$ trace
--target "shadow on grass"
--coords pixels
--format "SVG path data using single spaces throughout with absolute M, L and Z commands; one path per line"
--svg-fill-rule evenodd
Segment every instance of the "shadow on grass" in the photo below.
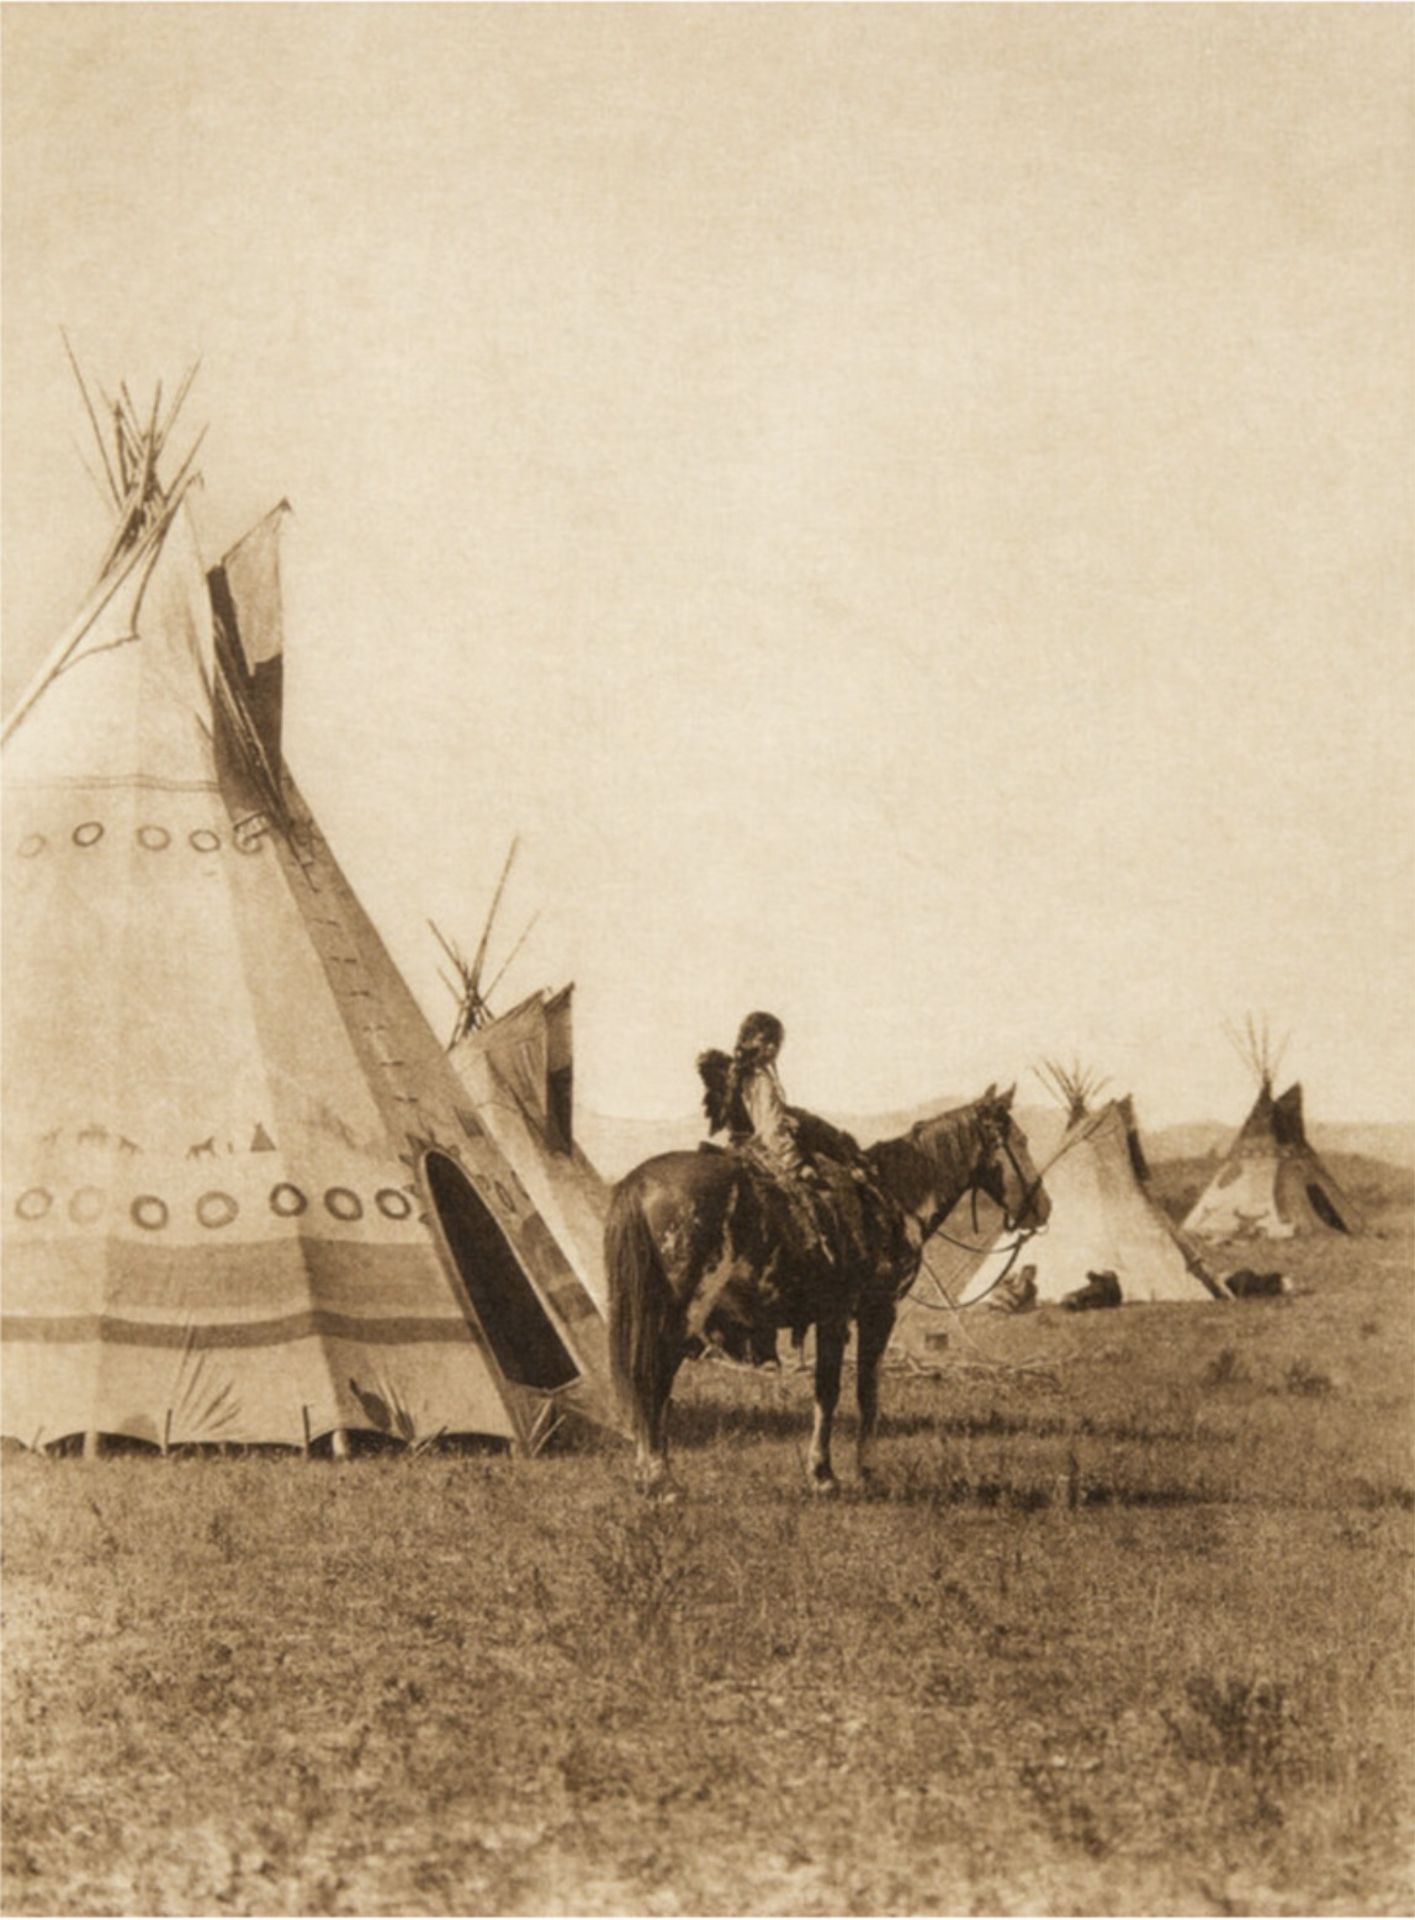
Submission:
M 936 1480 L 915 1474 L 860 1490 L 863 1499 L 910 1507 L 984 1509 L 1031 1512 L 1054 1508 L 1074 1510 L 1124 1509 L 1229 1508 L 1279 1511 L 1340 1511 L 1347 1503 L 1342 1499 L 1293 1498 L 1216 1487 L 1205 1482 L 1142 1484 L 1117 1476 L 1079 1475 L 1069 1470 L 1041 1480 L 996 1476 L 948 1475 Z M 1386 1509 L 1409 1513 L 1415 1506 L 1415 1493 L 1405 1487 L 1363 1487 L 1358 1504 L 1366 1511 Z
M 880 1488 L 877 1497 L 886 1504 L 939 1509 L 964 1508 L 1018 1512 L 1035 1512 L 1049 1509 L 1142 1508 L 1158 1509 L 1228 1504 L 1225 1497 L 1201 1486 L 1164 1485 L 1147 1487 L 1119 1482 L 1090 1480 L 1078 1485 L 1061 1475 L 1051 1482 L 1023 1481 L 1004 1477 L 953 1475 L 932 1484 L 916 1480 Z
M 904 1412 L 882 1414 L 879 1432 L 882 1438 L 906 1438 L 924 1435 L 964 1439 L 1016 1437 L 1038 1439 L 1099 1439 L 1150 1443 L 1176 1443 L 1213 1448 L 1234 1446 L 1239 1436 L 1231 1432 L 1157 1426 L 1131 1419 L 1066 1418 L 994 1412 L 983 1415 Z M 675 1401 L 672 1412 L 674 1445 L 687 1449 L 734 1440 L 799 1439 L 810 1430 L 810 1403 L 805 1399 L 786 1404 L 720 1405 L 707 1402 Z M 854 1407 L 843 1401 L 836 1425 L 843 1433 L 851 1430 Z
M 98 1438 L 98 1456 L 105 1460 L 145 1460 L 163 1463 L 232 1460 L 250 1461 L 329 1462 L 337 1457 L 332 1434 L 325 1434 L 312 1440 L 308 1447 L 272 1442 L 179 1442 L 167 1448 L 133 1436 L 103 1433 Z M 462 1458 L 510 1456 L 511 1443 L 496 1436 L 437 1434 L 413 1443 L 385 1434 L 352 1428 L 344 1432 L 344 1456 L 350 1459 L 414 1459 L 431 1455 Z M 8 1440 L 4 1447 L 5 1458 L 63 1460 L 85 1458 L 85 1435 L 74 1433 L 34 1449 Z M 554 1450 L 583 1453 L 612 1450 L 617 1440 L 586 1423 L 567 1424 L 564 1438 L 558 1431 L 551 1443 Z

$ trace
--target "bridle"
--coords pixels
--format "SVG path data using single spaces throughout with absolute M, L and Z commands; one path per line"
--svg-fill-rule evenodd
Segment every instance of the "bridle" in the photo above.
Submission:
M 924 1236 L 925 1242 L 935 1235 L 955 1247 L 973 1255 L 1007 1254 L 1002 1268 L 989 1283 L 984 1292 L 968 1302 L 967 1307 L 978 1307 L 1006 1281 L 1029 1240 L 1044 1229 L 1041 1225 L 1020 1228 L 1015 1220 L 1025 1217 L 1049 1170 L 1068 1152 L 1097 1130 L 1100 1115 L 1086 1128 L 1073 1127 L 1031 1182 L 1026 1180 L 1012 1147 L 1010 1118 L 1004 1111 L 1000 1120 L 985 1111 L 978 1116 L 979 1156 L 970 1183 L 973 1234 L 978 1234 L 977 1195 L 980 1188 L 1004 1210 L 1005 1230 L 1016 1235 L 1006 1250 L 996 1245 L 980 1246 L 959 1239 L 942 1228 L 945 1211 Z M 1023 1200 L 1017 1216 L 1009 1215 L 1000 1195 L 998 1184 L 991 1181 L 992 1163 L 999 1146 L 1003 1149 L 1023 1191 Z M 967 1309 L 949 1302 L 949 1310 L 958 1313 Z
M 972 1231 L 976 1237 L 979 1230 L 977 1203 L 980 1190 L 1002 1210 L 1006 1231 L 1018 1234 L 1013 1256 L 1041 1227 L 1020 1227 L 1017 1222 L 1025 1220 L 1043 1183 L 1040 1173 L 1029 1179 L 1019 1163 L 1013 1144 L 1011 1120 L 1005 1106 L 984 1106 L 976 1113 L 973 1123 L 978 1152 L 965 1188 L 971 1199 Z M 927 1221 L 920 1221 L 923 1242 L 936 1236 L 971 1253 L 984 1251 L 945 1232 L 942 1224 L 957 1203 L 956 1199 L 949 1205 L 938 1209 Z M 1002 1180 L 995 1164 L 999 1151 L 1004 1153 L 1023 1195 L 1015 1212 L 1006 1206 Z
M 1005 1230 L 1015 1234 L 1002 1270 L 989 1288 L 989 1292 L 1007 1278 L 1025 1246 L 1042 1226 L 1021 1227 L 1016 1223 L 1026 1217 L 1044 1181 L 1041 1172 L 1029 1181 L 1019 1164 L 1012 1140 L 1011 1118 L 1005 1106 L 983 1106 L 975 1117 L 974 1126 L 978 1152 L 965 1189 L 971 1196 L 972 1231 L 976 1241 L 979 1230 L 977 1199 L 981 1190 L 1003 1210 Z M 1003 1251 L 994 1245 L 991 1250 L 960 1239 L 945 1230 L 942 1224 L 957 1203 L 956 1198 L 951 1206 L 940 1208 L 926 1221 L 921 1221 L 920 1259 L 929 1240 L 936 1237 L 970 1254 Z M 1004 1153 L 1022 1191 L 1022 1199 L 1015 1214 L 1006 1207 L 1001 1177 L 994 1164 L 1000 1150 Z
M 1040 1179 L 1029 1183 L 1018 1162 L 1013 1145 L 1010 1117 L 1004 1112 L 998 1118 L 986 1112 L 978 1119 L 979 1157 L 970 1181 L 970 1190 L 974 1231 L 977 1227 L 977 1197 L 980 1190 L 987 1194 L 1003 1212 L 1005 1227 L 1010 1231 L 1026 1216 L 1040 1184 Z M 1022 1192 L 1022 1201 L 1015 1215 L 1007 1208 L 1003 1184 L 996 1163 L 999 1150 L 1004 1154 Z
M 1005 1108 L 984 1109 L 976 1120 L 979 1154 L 969 1182 L 973 1232 L 978 1232 L 977 1199 L 981 1190 L 1003 1211 L 1005 1230 L 1029 1237 L 1041 1228 L 1020 1226 L 1026 1219 L 1043 1184 L 1042 1174 L 1036 1173 L 1029 1179 L 1020 1164 L 1014 1147 L 1011 1117 Z M 1015 1210 L 1007 1207 L 1000 1170 L 995 1166 L 999 1151 L 1003 1153 L 1021 1191 L 1021 1199 Z

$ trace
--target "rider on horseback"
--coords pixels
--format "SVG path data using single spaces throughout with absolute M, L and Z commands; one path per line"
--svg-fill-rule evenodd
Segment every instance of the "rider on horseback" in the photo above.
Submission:
M 699 1056 L 698 1067 L 705 1086 L 704 1106 L 713 1134 L 726 1129 L 730 1145 L 747 1156 L 783 1189 L 809 1248 L 822 1254 L 832 1266 L 872 1250 L 884 1270 L 903 1270 L 911 1256 L 900 1213 L 884 1192 L 873 1164 L 851 1135 L 814 1114 L 788 1107 L 775 1064 L 785 1037 L 781 1020 L 768 1012 L 753 1012 L 743 1021 L 732 1056 L 714 1049 Z
M 820 1172 L 800 1144 L 798 1118 L 786 1103 L 776 1065 L 785 1032 L 780 1020 L 768 1012 L 753 1012 L 743 1021 L 732 1056 L 713 1049 L 700 1055 L 697 1065 L 705 1086 L 704 1104 L 711 1134 L 726 1130 L 730 1145 L 754 1162 L 784 1190 L 808 1245 L 832 1261 L 835 1257 L 816 1205 L 822 1185 Z
M 791 1179 L 817 1184 L 819 1177 L 813 1163 L 802 1152 L 798 1138 L 798 1122 L 786 1103 L 776 1064 L 784 1038 L 784 1026 L 773 1014 L 758 1011 L 747 1016 L 740 1029 L 728 1074 L 726 1117 L 732 1145 L 752 1149 L 775 1171 Z

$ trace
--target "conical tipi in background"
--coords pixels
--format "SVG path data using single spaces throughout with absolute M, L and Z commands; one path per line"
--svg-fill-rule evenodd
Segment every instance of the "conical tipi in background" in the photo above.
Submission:
M 459 1005 L 448 1051 L 451 1061 L 486 1126 L 599 1308 L 608 1312 L 602 1243 L 610 1190 L 577 1143 L 574 1132 L 572 986 L 532 994 L 500 1018 L 493 1015 L 487 999 L 531 932 L 528 925 L 485 993 L 480 978 L 497 907 L 516 847 L 514 841 L 478 947 L 471 961 L 432 927 L 457 972 L 457 981 L 448 980 Z
M 309 1442 L 362 1429 L 408 1442 L 473 1433 L 534 1451 L 567 1407 L 612 1419 L 596 1304 L 450 1063 L 333 858 L 281 755 L 280 507 L 207 573 L 198 552 L 183 482 L 164 488 L 156 475 L 171 417 L 139 419 L 126 395 L 115 411 L 116 451 L 104 459 L 121 524 L 87 605 L 8 724 L 4 757 L 4 1435 L 34 1447 L 83 1432 L 156 1442 Z
M 966 1308 L 1004 1301 L 1020 1276 L 1030 1269 L 1037 1305 L 1055 1304 L 1086 1284 L 1089 1272 L 1114 1272 L 1125 1302 L 1198 1302 L 1225 1297 L 1225 1291 L 1148 1193 L 1148 1174 L 1130 1097 L 1109 1100 L 1093 1111 L 1092 1104 L 1104 1083 L 1077 1067 L 1068 1070 L 1048 1061 L 1039 1073 L 1066 1111 L 1066 1129 L 1053 1155 L 1039 1164 L 1053 1206 L 1046 1229 L 1017 1247 L 1017 1235 L 999 1227 L 971 1234 L 966 1209 L 945 1223 L 948 1236 L 929 1249 L 925 1271 L 901 1309 L 896 1339 L 907 1352 L 917 1340 L 927 1343 L 944 1300 Z
M 1284 1239 L 1301 1234 L 1327 1232 L 1356 1233 L 1362 1229 L 1359 1214 L 1306 1138 L 1300 1082 L 1274 1097 L 1273 1087 L 1284 1047 L 1273 1049 L 1266 1025 L 1259 1029 L 1250 1016 L 1242 1033 L 1230 1026 L 1224 1030 L 1259 1084 L 1256 1101 L 1219 1167 L 1186 1220 L 1186 1230 L 1211 1240 Z

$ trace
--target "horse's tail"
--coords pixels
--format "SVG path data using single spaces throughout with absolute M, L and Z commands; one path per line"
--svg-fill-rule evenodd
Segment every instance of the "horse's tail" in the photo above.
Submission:
M 662 1396 L 662 1378 L 678 1311 L 634 1182 L 629 1179 L 615 1188 L 606 1223 L 604 1248 L 609 1300 L 609 1345 L 614 1382 L 636 1439 L 651 1440 Z

